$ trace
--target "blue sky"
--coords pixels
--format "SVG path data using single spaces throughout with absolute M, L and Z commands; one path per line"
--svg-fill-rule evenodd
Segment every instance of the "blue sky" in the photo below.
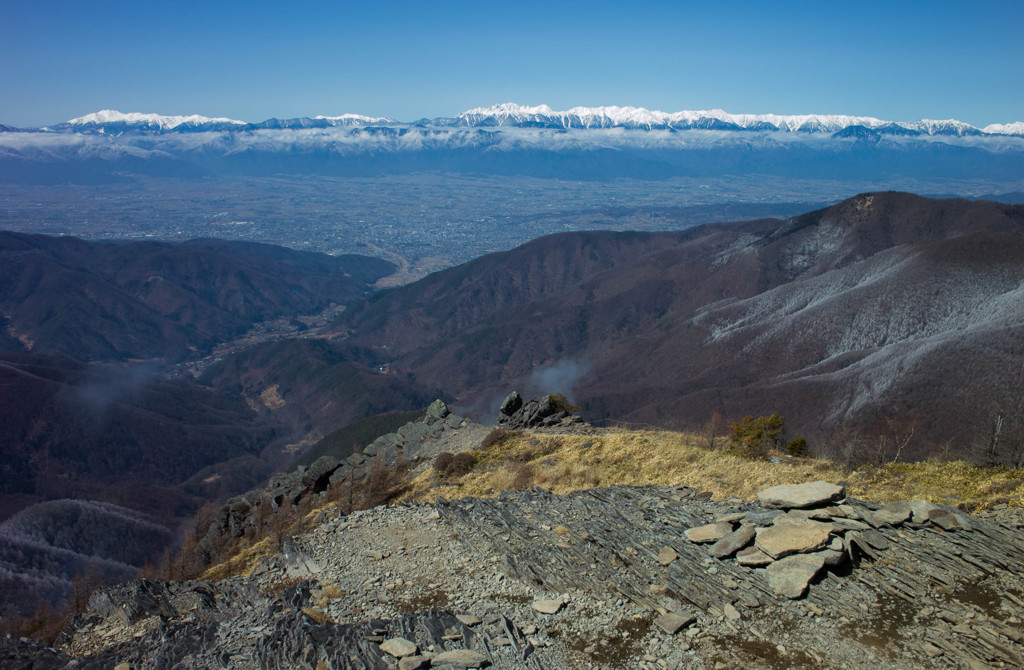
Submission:
M 565 109 L 572 106 L 633 105 L 666 111 L 719 108 L 735 113 L 844 113 L 907 121 L 922 118 L 956 118 L 977 125 L 1024 120 L 1024 2 L 755 2 L 502 2 L 398 2 L 386 3 L 322 2 L 99 3 L 8 1 L 0 15 L 0 122 L 21 127 L 50 124 L 101 109 L 233 117 L 247 121 L 351 112 L 409 120 L 455 114 L 470 107 L 512 102 Z

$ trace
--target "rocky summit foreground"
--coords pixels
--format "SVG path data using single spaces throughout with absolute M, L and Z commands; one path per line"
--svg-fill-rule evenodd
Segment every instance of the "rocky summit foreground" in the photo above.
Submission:
M 6 668 L 422 668 L 581 668 L 1020 667 L 1024 662 L 1023 614 L 1024 532 L 1010 517 L 974 516 L 922 501 L 879 505 L 843 498 L 843 487 L 821 483 L 763 491 L 759 501 L 720 500 L 686 487 L 611 487 L 557 496 L 539 489 L 503 492 L 498 497 L 385 507 L 329 519 L 257 565 L 251 574 L 215 582 L 134 582 L 94 594 L 89 614 L 75 619 L 53 651 L 13 637 L 0 642 L 0 665 Z

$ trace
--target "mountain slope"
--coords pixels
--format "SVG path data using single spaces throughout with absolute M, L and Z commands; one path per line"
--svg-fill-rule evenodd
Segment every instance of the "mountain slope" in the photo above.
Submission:
M 304 339 L 263 344 L 225 358 L 209 368 L 200 379 L 202 383 L 222 393 L 244 398 L 275 424 L 289 427 L 292 431 L 291 439 L 296 442 L 304 438 L 320 438 L 344 426 L 368 417 L 394 410 L 411 411 L 425 406 L 438 394 L 433 390 L 425 391 L 407 377 L 384 373 L 350 358 L 342 348 L 325 340 Z
M 8 337 L 1 344 L 12 348 L 11 338 L 21 341 L 18 350 L 42 353 L 59 353 L 85 360 L 166 357 L 179 357 L 241 334 L 255 323 L 279 317 L 318 312 L 333 303 L 344 304 L 362 295 L 378 279 L 391 271 L 391 263 L 363 256 L 329 256 L 252 243 L 200 240 L 177 244 L 146 242 L 103 244 L 76 239 L 0 232 L 0 313 Z
M 602 418 L 674 425 L 700 423 L 716 410 L 731 416 L 781 411 L 793 429 L 822 441 L 844 425 L 871 432 L 893 417 L 916 425 L 921 442 L 953 440 L 958 449 L 987 434 L 990 411 L 1019 412 L 1021 399 L 1011 390 L 1024 381 L 1019 365 L 1007 365 L 1024 347 L 1024 208 L 993 203 L 927 199 L 897 192 L 862 195 L 830 208 L 785 221 L 765 220 L 733 225 L 713 225 L 678 233 L 572 233 L 544 238 L 507 253 L 492 255 L 355 304 L 338 322 L 356 346 L 374 347 L 399 370 L 413 370 L 420 382 L 447 382 L 446 389 L 465 399 L 530 383 L 531 375 L 575 369 L 575 400 Z

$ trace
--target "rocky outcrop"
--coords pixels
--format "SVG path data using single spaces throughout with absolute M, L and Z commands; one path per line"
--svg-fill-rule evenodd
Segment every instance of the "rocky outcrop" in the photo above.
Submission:
M 448 442 L 453 433 L 468 427 L 479 426 L 462 417 L 451 412 L 445 403 L 438 398 L 429 406 L 423 420 L 404 425 L 396 432 L 379 437 L 362 450 L 366 457 L 375 457 L 387 465 L 393 465 L 400 460 L 411 462 L 437 455 L 438 450 L 429 448 L 442 442 Z
M 718 500 L 685 486 L 621 486 L 554 495 L 540 489 L 503 492 L 491 498 L 384 507 L 327 519 L 316 529 L 287 543 L 280 555 L 260 561 L 249 575 L 216 582 L 138 582 L 102 592 L 92 601 L 90 613 L 72 622 L 56 653 L 13 640 L 0 642 L 0 659 L 10 668 L 37 659 L 40 668 L 109 668 L 125 662 L 131 667 L 346 668 L 438 667 L 446 658 L 497 668 L 538 668 L 881 667 L 889 668 L 1019 666 L 1024 662 L 1024 602 L 1017 593 L 1024 568 L 1024 534 L 1020 527 L 926 502 L 875 504 L 847 498 L 811 508 L 769 510 L 752 501 Z M 801 551 L 774 559 L 756 545 L 763 535 L 800 527 L 807 521 L 828 532 L 825 546 L 809 542 Z M 690 541 L 685 531 L 709 526 L 732 530 L 711 544 Z
M 498 426 L 509 430 L 560 427 L 567 427 L 583 424 L 582 418 L 575 413 L 580 409 L 574 406 L 561 394 L 550 394 L 531 399 L 524 402 L 518 392 L 512 391 L 502 402 L 499 409 Z
M 390 468 L 402 463 L 413 464 L 432 459 L 441 451 L 456 452 L 478 446 L 489 429 L 450 412 L 444 401 L 437 399 L 429 406 L 422 419 L 404 425 L 395 432 L 380 436 L 359 453 L 353 454 L 343 461 L 324 455 L 308 467 L 299 466 L 296 470 L 271 476 L 266 486 L 229 499 L 214 514 L 201 546 L 210 547 L 219 536 L 241 537 L 256 530 L 280 508 L 296 506 L 306 499 L 326 494 L 331 488 L 362 480 L 376 463 Z

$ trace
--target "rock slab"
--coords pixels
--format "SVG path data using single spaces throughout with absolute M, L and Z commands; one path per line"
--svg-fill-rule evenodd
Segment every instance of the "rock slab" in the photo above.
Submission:
M 812 552 L 824 548 L 829 541 L 829 537 L 832 530 L 831 524 L 809 520 L 780 523 L 762 530 L 757 534 L 756 547 L 774 559 L 778 559 L 794 554 Z
M 809 583 L 825 565 L 825 557 L 818 554 L 800 554 L 787 557 L 774 562 L 766 568 L 766 575 L 770 587 L 777 593 L 791 599 L 797 599 L 802 597 L 806 594 Z
M 431 659 L 431 666 L 443 666 L 447 665 L 456 668 L 480 668 L 489 662 L 487 657 L 473 650 L 449 650 L 441 653 Z
M 540 600 L 532 602 L 532 608 L 538 612 L 551 615 L 558 613 L 562 608 L 564 604 L 562 600 Z
M 787 509 L 801 509 L 813 507 L 837 501 L 845 497 L 845 486 L 822 481 L 818 481 L 802 484 L 776 486 L 758 492 L 758 499 L 763 506 L 768 507 Z
M 754 539 L 756 531 L 754 526 L 748 524 L 744 524 L 730 534 L 723 537 L 717 541 L 710 547 L 710 551 L 713 556 L 720 559 L 728 558 L 745 547 Z
M 717 541 L 729 534 L 733 531 L 732 525 L 728 523 L 715 523 L 689 529 L 684 532 L 685 536 L 692 542 L 697 543 L 709 543 Z
M 654 624 L 659 628 L 669 635 L 673 635 L 683 628 L 690 625 L 696 621 L 696 617 L 691 614 L 679 612 L 672 612 L 655 618 Z
M 415 655 L 418 649 L 416 644 L 411 641 L 404 638 L 391 638 L 380 644 L 380 649 L 393 657 L 399 658 Z

